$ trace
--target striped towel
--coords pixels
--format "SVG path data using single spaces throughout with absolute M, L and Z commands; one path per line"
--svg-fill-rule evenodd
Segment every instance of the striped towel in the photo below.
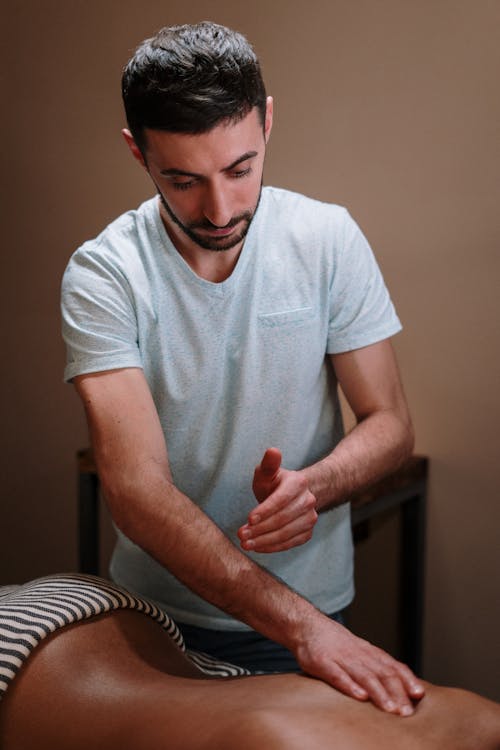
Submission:
M 176 624 L 167 614 L 151 601 L 131 594 L 124 589 L 107 580 L 82 574 L 60 574 L 37 579 L 20 586 L 9 586 L 0 588 L 0 699 L 31 652 L 49 635 L 62 627 L 118 609 L 134 609 L 154 619 L 169 635 L 175 643 L 197 667 L 207 674 L 224 677 L 250 674 L 247 670 L 215 659 L 205 654 L 186 650 L 182 636 Z

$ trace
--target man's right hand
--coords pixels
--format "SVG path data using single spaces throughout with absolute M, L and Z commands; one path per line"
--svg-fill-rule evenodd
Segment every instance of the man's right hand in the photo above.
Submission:
M 341 692 L 359 700 L 370 700 L 382 710 L 404 716 L 410 716 L 414 711 L 413 702 L 421 699 L 424 694 L 424 687 L 407 666 L 393 659 L 390 655 L 366 641 L 354 635 L 341 625 L 319 613 L 312 623 L 309 618 L 303 641 L 293 650 L 297 660 L 303 671 L 328 683 Z

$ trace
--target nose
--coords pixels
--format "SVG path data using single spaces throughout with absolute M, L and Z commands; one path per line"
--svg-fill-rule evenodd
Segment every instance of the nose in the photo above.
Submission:
M 205 218 L 209 220 L 214 226 L 223 227 L 229 223 L 232 217 L 232 208 L 230 195 L 227 186 L 224 190 L 224 186 L 216 184 L 209 184 L 206 188 L 204 199 L 203 211 Z

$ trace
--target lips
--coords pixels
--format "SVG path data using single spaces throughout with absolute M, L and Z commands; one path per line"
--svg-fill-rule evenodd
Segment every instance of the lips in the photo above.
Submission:
M 234 227 L 230 227 L 228 228 L 223 228 L 212 230 L 206 230 L 207 233 L 212 236 L 218 237 L 218 236 L 222 237 L 226 236 L 230 234 L 234 231 Z
M 201 228 L 201 232 L 211 237 L 224 237 L 228 236 L 233 233 L 237 224 L 231 225 L 226 227 L 218 228 L 207 228 L 205 227 Z

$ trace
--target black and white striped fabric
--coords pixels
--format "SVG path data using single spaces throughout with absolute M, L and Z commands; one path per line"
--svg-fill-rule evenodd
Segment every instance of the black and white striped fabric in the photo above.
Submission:
M 205 673 L 222 677 L 249 674 L 247 670 L 237 666 L 218 661 L 205 654 L 186 650 L 182 636 L 175 622 L 162 610 L 152 602 L 132 594 L 109 581 L 97 577 L 77 574 L 61 574 L 37 579 L 20 586 L 11 586 L 0 588 L 0 699 L 31 652 L 48 636 L 59 628 L 118 609 L 134 609 L 158 622 L 190 660 Z

